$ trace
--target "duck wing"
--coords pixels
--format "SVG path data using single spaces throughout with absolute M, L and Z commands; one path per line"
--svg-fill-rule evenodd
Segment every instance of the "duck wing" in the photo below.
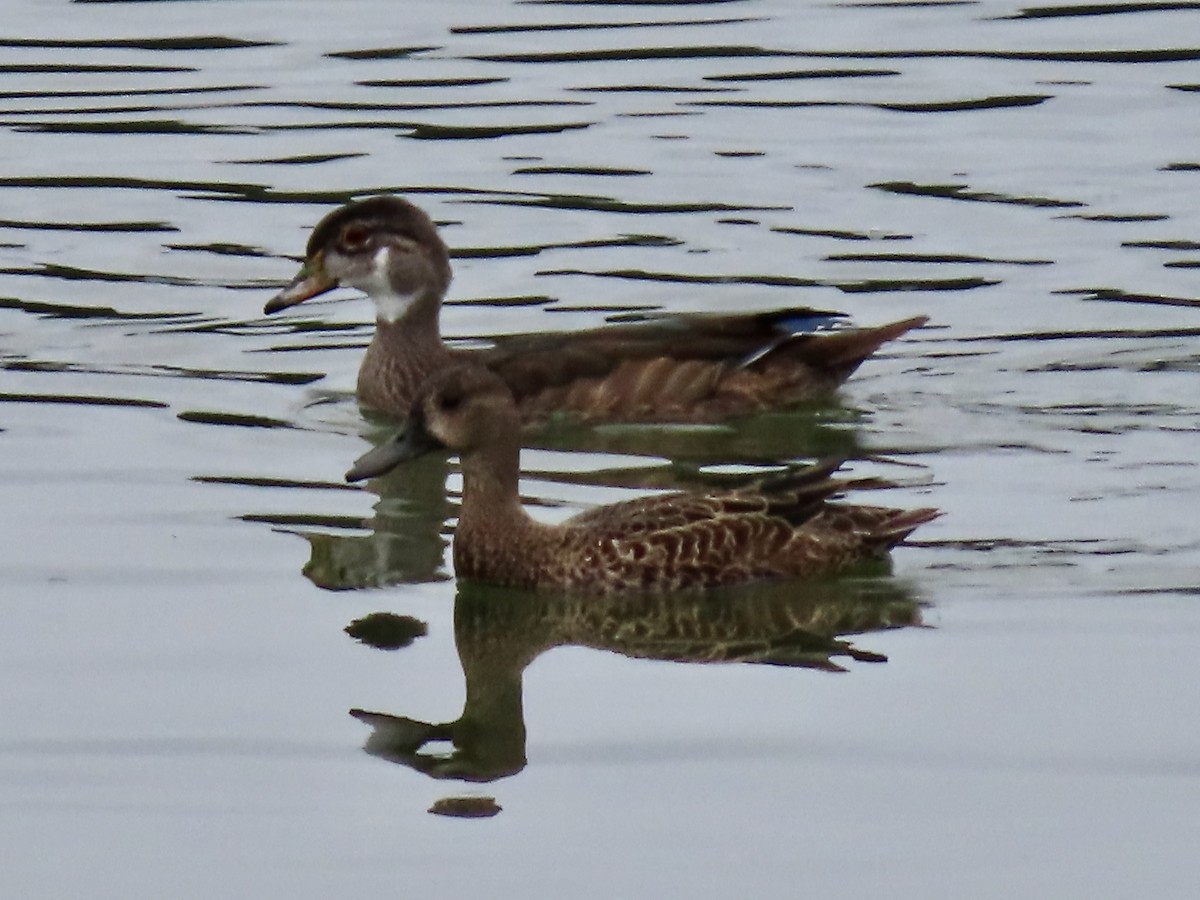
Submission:
M 727 492 L 665 494 L 597 508 L 570 519 L 562 529 L 570 549 L 561 557 L 572 570 L 566 579 L 603 591 L 649 590 L 662 591 L 740 583 L 761 579 L 821 576 L 840 572 L 861 561 L 880 557 L 917 527 L 939 515 L 932 509 L 903 510 L 829 502 L 831 497 L 856 483 L 829 478 L 839 463 L 832 461 L 763 481 L 757 488 Z
M 821 509 L 826 499 L 845 489 L 849 482 L 830 478 L 843 464 L 842 459 L 829 459 L 818 463 L 773 474 L 737 490 L 670 492 L 597 507 L 575 515 L 566 523 L 572 530 L 583 529 L 592 531 L 597 538 L 618 539 L 624 536 L 643 536 L 687 526 L 745 518 L 777 518 L 793 526 L 798 526 Z
M 524 418 L 537 420 L 559 411 L 587 420 L 708 422 L 825 396 L 839 386 L 878 347 L 927 321 L 921 317 L 874 328 L 839 330 L 800 330 L 830 323 L 839 315 L 804 308 L 746 315 L 704 315 L 680 316 L 564 334 L 530 334 L 501 337 L 492 348 L 477 352 L 477 358 L 500 376 L 514 393 Z

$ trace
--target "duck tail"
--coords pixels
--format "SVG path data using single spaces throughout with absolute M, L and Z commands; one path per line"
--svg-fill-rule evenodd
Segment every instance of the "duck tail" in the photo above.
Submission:
M 883 548 L 890 548 L 902 542 L 917 528 L 941 516 L 941 511 L 934 508 L 918 508 L 910 510 L 893 510 L 891 515 L 876 528 L 872 530 L 872 542 Z
M 883 345 L 928 322 L 928 316 L 919 316 L 875 327 L 824 333 L 813 335 L 810 342 L 814 347 L 820 347 L 823 362 L 830 367 L 856 366 L 873 354 Z
M 883 345 L 928 322 L 928 316 L 919 316 L 871 328 L 858 328 L 836 331 L 802 332 L 780 337 L 741 360 L 739 368 L 746 369 L 775 354 L 797 358 L 816 368 L 836 373 L 841 379 L 847 377 L 865 360 Z

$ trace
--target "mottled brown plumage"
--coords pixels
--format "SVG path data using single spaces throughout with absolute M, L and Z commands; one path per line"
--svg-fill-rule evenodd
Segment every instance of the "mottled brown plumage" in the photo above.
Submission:
M 900 510 L 829 502 L 848 485 L 829 477 L 838 465 L 824 465 L 762 482 L 753 489 L 704 493 L 671 493 L 595 508 L 556 526 L 537 522 L 522 509 L 519 496 L 519 418 L 511 393 L 495 374 L 477 366 L 460 366 L 437 373 L 423 387 L 402 436 L 362 457 L 347 476 L 351 481 L 382 474 L 401 461 L 432 449 L 448 449 L 460 456 L 464 482 L 462 507 L 454 542 L 455 573 L 462 577 L 522 588 L 557 588 L 596 594 L 643 590 L 662 591 L 711 587 L 771 579 L 813 577 L 839 573 L 866 559 L 877 558 L 938 512 L 932 509 Z
M 497 338 L 490 349 L 464 350 L 445 347 L 439 331 L 439 310 L 451 277 L 449 252 L 426 213 L 398 197 L 381 196 L 343 206 L 322 219 L 310 236 L 303 268 L 291 284 L 264 307 L 270 314 L 344 284 L 370 294 L 377 307 L 377 329 L 362 363 L 357 384 L 358 399 L 367 407 L 397 417 L 406 416 L 418 388 L 428 374 L 458 363 L 475 360 L 496 372 L 512 391 L 524 422 L 538 422 L 557 412 L 585 421 L 712 422 L 829 396 L 881 345 L 928 321 L 921 316 L 874 328 L 817 332 L 799 330 L 841 315 L 802 308 L 755 314 L 660 317 L 645 322 L 564 334 L 531 334 Z

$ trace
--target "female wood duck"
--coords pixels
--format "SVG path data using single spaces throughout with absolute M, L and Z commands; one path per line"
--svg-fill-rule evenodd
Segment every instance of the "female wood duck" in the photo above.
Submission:
M 442 343 L 438 313 L 452 276 L 448 251 L 431 219 L 417 206 L 395 196 L 381 196 L 345 205 L 320 220 L 309 240 L 304 264 L 294 280 L 264 307 L 271 314 L 342 285 L 365 291 L 376 304 L 377 326 L 358 375 L 357 395 L 365 406 L 400 419 L 407 415 L 418 387 L 429 374 L 465 360 L 476 360 L 496 372 L 514 394 L 523 422 L 535 424 L 558 412 L 582 421 L 709 423 L 829 396 L 879 346 L 928 321 L 921 316 L 878 327 L 817 333 L 795 331 L 796 324 L 841 316 L 802 308 L 759 314 L 677 316 L 646 324 L 613 326 L 567 334 L 532 334 L 497 339 L 492 349 L 455 350 Z
M 770 579 L 814 577 L 840 573 L 866 559 L 881 558 L 915 528 L 939 515 L 935 509 L 902 510 L 834 503 L 828 499 L 849 485 L 829 477 L 839 464 L 821 465 L 743 490 L 701 493 L 669 493 L 592 509 L 554 526 L 538 522 L 525 513 L 518 496 L 520 417 L 511 393 L 498 376 L 481 366 L 455 366 L 433 375 L 421 390 L 402 435 L 364 455 L 346 475 L 352 481 L 383 474 L 402 461 L 435 449 L 447 449 L 459 455 L 463 477 L 462 505 L 452 550 L 457 576 L 525 589 L 560 589 L 591 594 L 707 588 Z

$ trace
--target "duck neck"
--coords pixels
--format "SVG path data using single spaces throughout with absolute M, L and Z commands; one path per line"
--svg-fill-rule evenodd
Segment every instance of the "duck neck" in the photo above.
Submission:
M 389 283 L 360 284 L 368 291 L 376 307 L 376 317 L 378 322 L 391 322 L 406 321 L 416 325 L 418 321 L 427 322 L 436 330 L 438 314 L 443 297 L 443 292 L 438 285 L 428 284 L 411 292 L 398 291 Z
M 498 439 L 485 448 L 461 456 L 463 479 L 463 497 L 454 543 L 455 572 L 461 576 L 505 583 L 502 572 L 528 565 L 544 551 L 545 541 L 541 531 L 549 527 L 531 518 L 521 505 L 518 487 L 519 471 L 519 428 L 515 424 L 498 433 Z
M 374 297 L 377 310 L 376 330 L 363 361 L 358 378 L 358 394 L 361 401 L 368 406 L 401 417 L 407 415 L 417 388 L 430 373 L 446 365 L 451 355 L 442 341 L 438 325 L 441 296 L 435 291 L 429 291 L 413 299 L 395 296 Z
M 462 455 L 463 494 L 459 528 L 474 531 L 483 528 L 490 531 L 502 525 L 522 524 L 533 521 L 521 506 L 519 494 L 519 471 L 520 453 L 519 430 L 516 426 L 496 434 L 491 443 L 485 447 Z
M 376 307 L 376 335 L 389 342 L 403 341 L 406 347 L 419 350 L 443 347 L 439 326 L 439 315 L 443 298 L 441 292 L 432 286 L 412 295 L 388 293 L 371 297 Z

